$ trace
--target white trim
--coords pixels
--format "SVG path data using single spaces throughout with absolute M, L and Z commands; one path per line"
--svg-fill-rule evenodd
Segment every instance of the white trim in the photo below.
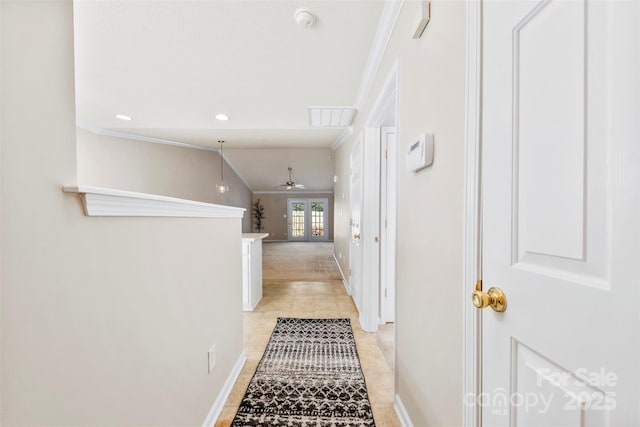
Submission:
M 209 427 L 214 426 L 223 409 L 228 398 L 241 372 L 243 367 L 247 360 L 247 357 L 244 351 L 242 351 L 234 366 L 228 376 L 222 388 L 214 402 L 205 420 L 202 425 L 202 427 Z
M 481 317 L 479 311 L 471 304 L 470 295 L 480 274 L 479 249 L 481 226 L 480 160 L 481 152 L 481 67 L 482 63 L 481 52 L 481 10 L 482 4 L 477 1 L 467 2 L 466 82 L 465 177 L 464 243 L 464 260 L 461 295 L 463 307 L 463 375 L 462 396 L 473 395 L 478 396 L 481 391 Z M 466 427 L 481 427 L 481 407 L 464 405 L 462 417 L 463 421 L 462 425 Z
M 379 317 L 380 253 L 380 245 L 379 241 L 381 225 L 380 219 L 381 127 L 387 124 L 385 120 L 391 112 L 394 116 L 394 126 L 397 125 L 398 109 L 398 59 L 396 59 L 390 71 L 366 121 L 363 155 L 363 187 L 361 241 L 362 249 L 362 309 L 360 313 L 362 329 L 367 332 L 376 332 L 380 321 Z M 396 127 L 396 134 L 400 130 Z
M 76 122 L 77 127 L 98 135 L 108 136 L 130 140 L 134 140 L 159 144 L 176 146 L 186 148 L 208 151 L 220 151 L 217 148 L 204 146 L 157 138 L 134 134 L 117 130 L 111 129 L 100 128 L 85 120 L 78 119 Z
M 399 395 L 396 393 L 394 401 L 394 408 L 396 412 L 397 416 L 402 427 L 413 427 L 413 424 L 403 403 Z
M 227 165 L 236 175 L 249 190 L 249 191 L 253 193 L 253 189 L 230 160 L 225 154 L 222 154 L 223 159 L 226 163 Z M 217 151 L 220 156 L 220 151 L 221 150 L 217 149 L 214 151 Z
M 319 191 L 307 190 L 276 190 L 274 191 L 254 191 L 253 193 L 254 195 L 271 194 L 286 194 L 290 195 L 301 194 L 334 194 L 334 191 L 328 190 Z
M 351 290 L 348 282 L 346 278 L 335 254 L 334 252 L 333 257 L 336 263 L 338 269 L 342 278 L 343 284 L 348 295 L 351 296 Z
M 349 126 L 343 130 L 334 143 L 331 147 L 331 148 L 334 152 L 336 150 L 347 141 L 354 131 L 353 126 Z
M 69 193 L 76 193 L 80 195 L 87 216 L 131 216 L 154 217 L 195 217 L 218 218 L 242 218 L 246 209 L 194 201 L 150 194 L 88 186 L 64 186 L 63 191 Z
M 362 175 L 363 187 L 361 229 L 362 267 L 361 273 L 362 307 L 360 311 L 360 320 L 362 328 L 365 332 L 377 332 L 379 323 L 379 285 L 380 281 L 379 268 L 380 256 L 379 258 L 380 246 L 379 239 L 380 221 L 380 127 L 366 127 L 363 148 L 363 171 Z
M 396 57 L 379 94 L 368 118 L 367 117 L 366 127 L 378 127 L 382 126 L 384 120 L 393 106 L 395 106 L 394 117 L 395 122 L 392 126 L 396 126 L 398 121 L 397 112 L 398 108 L 399 66 L 399 58 Z
M 405 0 L 387 0 L 385 4 L 367 62 L 356 98 L 354 105 L 356 109 L 361 110 L 368 96 L 379 67 L 401 11 Z
M 211 147 L 175 141 L 144 136 L 116 130 L 100 128 L 85 120 L 78 119 L 76 122 L 77 127 L 100 136 L 106 136 L 124 139 L 174 146 L 191 149 L 217 152 L 220 156 L 220 149 L 216 147 Z M 226 155 L 222 154 L 223 159 L 248 189 L 253 192 L 252 188 Z
M 380 317 L 379 324 L 383 324 L 396 321 L 397 257 L 397 184 L 398 179 L 397 162 L 398 143 L 397 128 L 393 126 L 385 126 L 381 128 L 380 160 L 380 210 L 381 214 L 380 223 L 380 305 Z

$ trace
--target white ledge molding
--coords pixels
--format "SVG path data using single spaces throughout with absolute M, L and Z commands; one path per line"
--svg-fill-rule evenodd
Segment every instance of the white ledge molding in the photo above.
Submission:
M 210 218 L 243 218 L 245 208 L 232 207 L 150 194 L 133 192 L 90 186 L 64 186 L 63 191 L 69 193 L 76 193 L 81 197 L 86 216 L 119 216 L 142 217 L 187 217 Z

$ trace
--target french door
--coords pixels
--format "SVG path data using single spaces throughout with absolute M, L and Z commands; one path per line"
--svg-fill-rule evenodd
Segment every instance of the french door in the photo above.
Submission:
M 329 207 L 327 198 L 302 198 L 298 199 L 288 199 L 288 240 L 293 241 L 327 241 L 329 228 L 328 217 L 328 211 Z

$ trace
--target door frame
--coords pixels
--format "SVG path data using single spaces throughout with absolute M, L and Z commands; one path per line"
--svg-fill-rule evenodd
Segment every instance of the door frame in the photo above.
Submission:
M 380 210 L 384 215 L 380 222 L 380 285 L 379 324 L 382 325 L 389 322 L 396 323 L 395 308 L 397 260 L 397 177 L 398 170 L 397 163 L 397 119 L 397 114 L 393 126 L 385 126 L 381 127 L 380 180 Z M 387 135 L 394 134 L 396 142 L 390 143 Z M 391 293 L 391 298 L 385 295 L 387 290 Z
M 350 155 L 349 198 L 349 216 L 350 216 L 348 237 L 349 247 L 349 269 L 348 292 L 351 296 L 359 312 L 362 302 L 362 244 L 355 247 L 352 235 L 353 231 L 353 214 L 354 206 L 359 208 L 358 226 L 361 230 L 363 205 L 362 200 L 362 189 L 363 149 L 363 133 L 361 132 L 358 136 L 354 144 L 351 149 Z M 358 172 L 360 175 L 359 180 L 360 192 L 358 204 L 354 202 L 353 191 L 354 185 L 353 185 L 354 155 L 358 151 L 359 167 Z M 353 274 L 354 270 L 356 273 L 355 277 Z
M 365 123 L 365 134 L 363 152 L 363 181 L 361 230 L 362 240 L 362 294 L 363 309 L 360 315 L 360 321 L 362 328 L 365 332 L 377 332 L 379 324 L 380 278 L 380 183 L 381 129 L 387 116 L 391 113 L 395 116 L 396 130 L 398 136 L 398 58 L 396 58 L 386 79 L 381 89 L 378 97 Z
M 463 406 L 463 425 L 469 427 L 481 427 L 481 406 L 476 403 L 482 392 L 482 352 L 482 319 L 480 311 L 473 306 L 470 298 L 477 280 L 482 278 L 481 243 L 482 218 L 481 213 L 481 142 L 482 62 L 482 0 L 467 2 L 466 21 L 467 38 L 466 43 L 465 136 L 465 188 L 463 249 L 464 253 L 462 289 L 463 325 L 463 370 L 462 374 Z

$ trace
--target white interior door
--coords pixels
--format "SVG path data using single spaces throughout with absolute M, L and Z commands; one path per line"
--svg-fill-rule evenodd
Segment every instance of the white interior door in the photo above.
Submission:
M 362 249 L 360 233 L 361 233 L 362 193 L 362 183 L 361 179 L 362 175 L 362 137 L 359 137 L 353 147 L 350 156 L 350 165 L 351 169 L 350 180 L 350 230 L 351 234 L 349 256 L 349 280 L 352 297 L 356 306 L 361 313 L 362 311 L 362 290 L 361 275 Z
M 639 51 L 640 2 L 602 1 L 544 1 L 486 1 L 483 5 L 483 116 L 482 128 L 483 254 L 483 287 L 498 286 L 507 297 L 507 310 L 502 314 L 485 307 L 482 313 L 482 426 L 640 426 L 639 324 L 640 250 L 640 155 Z
M 380 308 L 380 323 L 395 322 L 396 247 L 396 158 L 396 127 L 382 127 L 381 132 L 381 154 L 380 195 L 381 226 L 380 235 L 381 239 L 380 252 Z

